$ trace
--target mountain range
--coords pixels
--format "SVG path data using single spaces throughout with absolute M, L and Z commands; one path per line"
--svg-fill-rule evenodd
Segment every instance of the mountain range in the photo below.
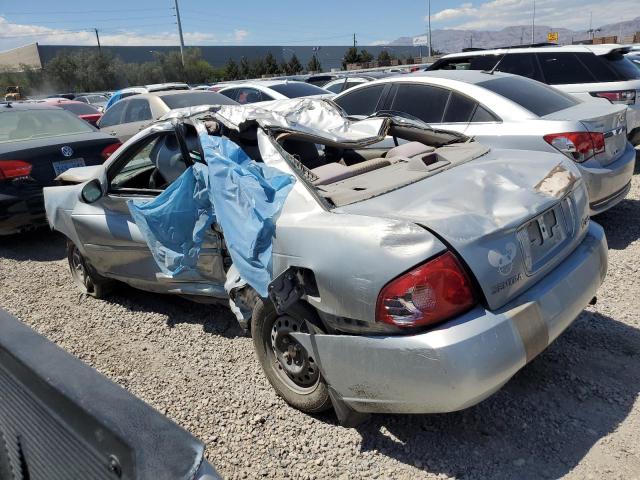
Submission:
M 446 53 L 457 52 L 469 47 L 486 48 L 523 44 L 531 42 L 531 25 L 521 26 L 509 26 L 497 31 L 479 30 L 440 29 L 432 30 L 433 48 Z M 547 42 L 547 32 L 558 32 L 558 44 L 570 44 L 574 41 L 589 39 L 589 33 L 585 30 L 579 31 L 542 25 L 536 25 L 534 43 Z M 632 20 L 609 24 L 598 27 L 599 31 L 594 32 L 594 36 L 628 36 L 640 31 L 640 16 Z M 413 36 L 404 36 L 388 43 L 389 46 L 424 45 L 428 44 L 428 37 L 426 33 Z

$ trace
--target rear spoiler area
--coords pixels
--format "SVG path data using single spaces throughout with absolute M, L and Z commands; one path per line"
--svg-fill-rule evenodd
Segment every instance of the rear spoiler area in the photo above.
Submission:
M 162 479 L 215 480 L 221 478 L 204 458 L 204 444 L 189 433 L 128 392 L 0 309 L 0 430 L 0 477 L 4 480 L 64 480 L 73 478 L 94 479 Z
M 602 44 L 598 45 L 586 45 L 595 55 L 604 56 L 612 55 L 617 54 L 623 55 L 631 51 L 632 45 L 608 44 Z

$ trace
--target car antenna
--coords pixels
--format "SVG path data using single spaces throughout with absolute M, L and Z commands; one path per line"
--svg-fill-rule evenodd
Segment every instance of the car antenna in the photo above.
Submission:
M 501 63 L 507 55 L 509 52 L 510 48 L 509 46 L 503 55 L 490 70 L 483 70 L 482 73 L 487 73 L 485 74 L 493 75 L 497 68 Z

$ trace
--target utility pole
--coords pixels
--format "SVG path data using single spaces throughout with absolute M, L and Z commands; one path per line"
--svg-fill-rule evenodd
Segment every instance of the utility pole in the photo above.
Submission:
M 174 0 L 175 4 L 176 15 L 177 21 L 178 29 L 180 44 L 180 51 L 182 64 L 183 68 L 185 66 L 184 55 L 184 43 L 183 34 L 180 16 L 178 4 L 178 0 Z
M 432 42 L 431 21 L 431 0 L 428 0 L 428 57 L 431 58 L 432 56 Z
M 95 34 L 96 36 L 98 49 L 101 54 L 101 46 L 99 37 L 99 33 L 97 28 L 94 28 Z
M 356 39 L 356 35 L 354 32 L 353 37 L 353 48 L 356 48 L 357 43 Z
M 532 25 L 531 40 L 531 44 L 535 44 L 535 21 L 536 5 L 535 0 L 533 0 L 533 6 Z

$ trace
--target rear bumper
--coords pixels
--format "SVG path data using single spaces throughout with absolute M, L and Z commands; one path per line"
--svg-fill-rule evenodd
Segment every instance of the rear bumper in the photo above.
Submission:
M 571 255 L 541 281 L 498 311 L 489 311 L 479 306 L 462 316 L 426 333 L 408 336 L 369 336 L 292 334 L 314 355 L 324 377 L 344 402 L 357 412 L 372 413 L 436 413 L 456 411 L 476 404 L 496 391 L 527 363 L 543 350 L 569 326 L 593 297 L 605 276 L 607 267 L 607 245 L 603 229 L 592 221 L 587 236 Z
M 629 133 L 628 137 L 630 142 L 635 146 L 640 144 L 640 103 L 636 103 L 635 105 L 632 105 L 627 108 L 627 129 Z
M 635 167 L 636 153 L 635 149 L 627 142 L 625 151 L 618 160 L 604 167 L 589 167 L 580 165 L 580 169 L 584 180 L 587 187 L 589 199 L 590 215 L 595 215 L 603 212 L 611 208 L 625 198 L 630 188 L 630 184 Z
M 26 196 L 15 196 L 0 193 L 0 236 L 9 235 L 18 233 L 47 225 L 45 214 L 42 191 L 38 194 Z

